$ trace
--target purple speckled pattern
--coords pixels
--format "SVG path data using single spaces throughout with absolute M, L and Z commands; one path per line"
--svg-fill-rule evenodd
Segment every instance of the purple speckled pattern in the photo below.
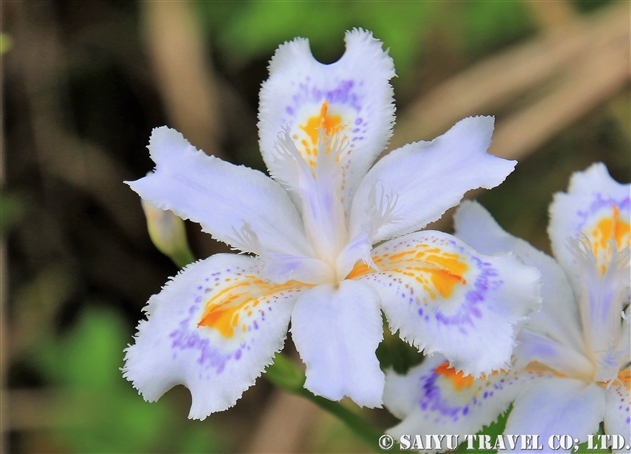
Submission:
M 205 278 L 205 285 L 197 287 L 192 298 L 192 302 L 188 306 L 188 310 L 183 311 L 186 316 L 179 323 L 177 328 L 170 333 L 172 357 L 176 361 L 179 351 L 190 350 L 198 350 L 199 354 L 197 363 L 201 366 L 201 370 L 214 369 L 214 373 L 221 374 L 225 368 L 226 362 L 233 358 L 237 360 L 242 356 L 241 351 L 246 347 L 246 343 L 240 343 L 237 348 L 228 353 L 212 345 L 209 336 L 200 336 L 200 330 L 208 330 L 204 327 L 198 328 L 197 324 L 205 306 L 205 301 L 211 291 L 211 285 L 220 281 L 222 273 L 218 271 Z M 235 272 L 242 272 L 238 268 Z
M 335 115 L 339 107 L 352 109 L 344 114 L 343 123 L 350 134 L 349 140 L 351 149 L 355 148 L 355 143 L 364 140 L 370 125 L 363 117 L 366 107 L 362 101 L 364 97 L 358 92 L 357 87 L 361 87 L 363 82 L 358 83 L 353 80 L 341 80 L 331 89 L 323 89 L 314 85 L 308 75 L 303 82 L 298 83 L 294 93 L 291 97 L 291 104 L 285 107 L 285 116 L 280 119 L 280 125 L 289 125 L 293 132 L 300 131 L 299 126 L 309 117 L 318 114 L 324 101 L 328 101 L 330 109 Z M 350 129 L 352 124 L 356 126 Z
M 456 325 L 461 333 L 467 334 L 467 327 L 475 327 L 475 320 L 483 317 L 482 305 L 487 301 L 488 294 L 497 290 L 503 285 L 503 281 L 492 264 L 470 254 L 453 240 L 447 240 L 440 246 L 450 253 L 456 253 L 462 257 L 466 257 L 466 262 L 477 271 L 473 285 L 468 284 L 462 303 L 458 305 L 458 309 L 452 313 L 448 313 L 441 308 L 440 303 L 433 302 L 429 304 L 423 303 L 421 299 L 424 291 L 411 276 L 407 277 L 404 273 L 408 265 L 412 269 L 424 263 L 420 261 L 412 260 L 408 264 L 399 266 L 403 272 L 383 272 L 370 275 L 365 278 L 389 287 L 396 286 L 396 293 L 397 297 L 405 300 L 407 305 L 415 307 L 411 312 L 428 321 L 432 318 L 442 325 L 450 326 Z M 400 241 L 391 246 L 381 246 L 379 254 L 389 253 L 393 254 L 402 250 L 409 250 L 410 246 L 407 241 Z M 472 274 L 469 270 L 466 275 L 470 278 Z
M 295 116 L 305 104 L 316 105 L 318 110 L 323 101 L 328 100 L 330 104 L 346 105 L 352 107 L 358 114 L 362 108 L 360 95 L 353 88 L 357 85 L 355 81 L 351 80 L 340 80 L 334 88 L 329 90 L 320 88 L 315 86 L 308 75 L 303 81 L 298 83 L 294 93 L 291 97 L 293 103 L 285 108 L 285 112 L 291 116 Z M 286 120 L 286 123 L 292 123 Z
M 483 413 L 495 415 L 504 411 L 519 390 L 521 382 L 527 382 L 542 377 L 542 373 L 533 371 L 524 371 L 519 374 L 501 372 L 488 377 L 475 380 L 470 387 L 464 386 L 458 389 L 452 384 L 452 380 L 444 375 L 435 373 L 437 368 L 431 368 L 418 378 L 417 387 L 418 391 L 417 410 L 421 412 L 423 419 L 435 424 L 448 426 L 456 422 L 463 417 L 488 419 Z M 496 410 L 499 406 L 500 410 Z
M 506 276 L 522 270 L 522 264 L 511 255 L 485 256 L 451 235 L 434 231 L 421 231 L 387 242 L 374 249 L 372 256 L 380 272 L 361 275 L 357 278 L 371 286 L 380 297 L 383 311 L 393 332 L 399 331 L 401 337 L 428 354 L 440 351 L 454 364 L 470 373 L 477 374 L 504 367 L 510 359 L 516 334 L 515 325 L 534 298 L 538 275 L 531 268 L 523 271 L 523 280 L 509 280 Z M 512 307 L 505 302 L 512 299 Z
M 419 378 L 420 398 L 418 402 L 419 408 L 426 414 L 424 418 L 428 419 L 433 416 L 433 422 L 442 422 L 447 423 L 451 421 L 455 422 L 462 416 L 469 414 L 469 405 L 476 405 L 477 401 L 475 396 L 469 404 L 462 404 L 454 402 L 450 402 L 448 398 L 444 397 L 441 388 L 436 382 L 442 377 L 432 372 L 423 375 Z M 430 414 L 435 412 L 435 416 Z
M 608 412 L 613 417 L 628 424 L 631 424 L 631 408 L 630 395 L 628 390 L 625 390 L 623 386 L 619 384 L 616 384 L 612 386 L 608 392 L 608 398 L 610 401 L 608 404 Z M 607 419 L 610 417 L 608 413 L 605 419 L 605 424 L 607 424 Z
M 577 236 L 582 231 L 583 231 L 590 218 L 604 208 L 611 209 L 612 206 L 617 206 L 619 210 L 628 212 L 631 211 L 631 197 L 627 197 L 619 200 L 611 197 L 605 197 L 601 194 L 597 192 L 596 197 L 587 210 L 578 210 L 576 213 L 579 219 L 575 232 Z
M 200 367 L 199 379 L 206 375 L 207 380 L 212 375 L 217 375 L 223 372 L 228 362 L 233 361 L 238 361 L 257 343 L 257 337 L 251 335 L 241 336 L 237 333 L 232 338 L 226 339 L 222 337 L 220 333 L 212 328 L 197 325 L 208 301 L 214 292 L 223 290 L 222 282 L 225 278 L 222 272 L 214 272 L 204 279 L 204 285 L 197 286 L 186 309 L 181 312 L 184 316 L 177 326 L 178 327 L 168 334 L 171 341 L 172 359 L 177 360 L 179 352 L 190 350 L 196 350 L 199 355 L 196 362 Z M 266 322 L 266 313 L 273 312 L 273 302 L 282 297 L 283 292 L 279 292 L 261 302 L 260 306 L 248 317 L 241 311 L 241 320 L 247 319 L 247 332 L 258 331 L 262 323 Z M 225 275 L 236 280 L 240 276 L 247 274 L 246 270 L 236 267 L 232 269 L 227 269 Z M 301 289 L 289 289 L 284 293 L 291 293 Z

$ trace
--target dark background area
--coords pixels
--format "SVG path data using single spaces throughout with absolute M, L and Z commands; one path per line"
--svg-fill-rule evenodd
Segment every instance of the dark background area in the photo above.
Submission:
M 267 74 L 267 64 L 278 44 L 300 35 L 310 39 L 315 57 L 324 62 L 336 61 L 344 51 L 344 30 L 359 26 L 373 31 L 393 56 L 399 77 L 394 80 L 397 120 L 391 148 L 413 141 L 433 139 L 466 115 L 496 114 L 496 128 L 491 153 L 520 160 L 516 171 L 494 191 L 471 194 L 491 211 L 503 228 L 548 252 L 547 211 L 554 192 L 566 189 L 571 173 L 600 160 L 618 181 L 628 183 L 631 176 L 629 78 L 629 2 L 500 2 L 235 2 L 43 1 L 2 1 L 2 141 L 0 219 L 2 234 L 2 448 L 5 452 L 263 452 L 267 450 L 348 452 L 367 450 L 339 422 L 296 397 L 285 395 L 260 378 L 233 409 L 200 422 L 186 420 L 190 398 L 185 388 L 177 387 L 155 404 L 147 404 L 120 375 L 124 346 L 130 342 L 144 304 L 178 268 L 151 245 L 139 199 L 123 182 L 143 177 L 153 167 L 146 148 L 151 129 L 165 124 L 180 130 L 194 145 L 229 161 L 265 170 L 257 148 L 258 91 Z M 201 233 L 196 225 L 187 225 L 194 254 L 200 259 L 227 248 Z M 365 412 L 382 429 L 394 421 L 385 411 Z M 448 215 L 433 227 L 449 231 L 452 225 Z

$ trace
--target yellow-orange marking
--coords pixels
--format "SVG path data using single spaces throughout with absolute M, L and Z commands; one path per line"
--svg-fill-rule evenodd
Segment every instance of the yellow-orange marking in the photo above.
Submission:
M 329 115 L 329 103 L 326 99 L 322 104 L 319 113 L 308 118 L 304 124 L 298 126 L 308 137 L 311 143 L 305 139 L 300 140 L 301 147 L 300 151 L 302 156 L 309 165 L 313 168 L 317 164 L 315 159 L 318 155 L 318 147 L 320 128 L 323 128 L 327 137 L 332 137 L 344 128 L 341 115 Z M 326 153 L 330 152 L 329 148 Z M 337 162 L 340 161 L 338 156 Z
M 346 278 L 347 279 L 354 279 L 361 276 L 374 272 L 374 270 L 362 262 L 358 262 L 351 271 Z
M 626 369 L 620 371 L 618 375 L 618 378 L 626 389 L 631 391 L 631 368 L 627 367 Z
M 464 387 L 468 389 L 472 387 L 474 383 L 474 377 L 471 375 L 464 375 L 463 371 L 456 372 L 454 368 L 450 366 L 448 361 L 445 361 L 435 369 L 435 373 L 439 375 L 444 375 L 448 379 L 449 379 L 457 391 L 461 391 Z
M 251 275 L 242 277 L 242 282 L 233 282 L 223 289 L 219 291 L 208 300 L 198 325 L 217 329 L 223 337 L 230 338 L 234 335 L 234 331 L 239 324 L 239 316 L 242 311 L 247 311 L 250 307 L 250 302 L 254 308 L 262 301 L 279 292 L 302 285 L 292 281 L 278 285 L 272 285 Z M 242 328 L 243 333 L 247 330 L 247 326 L 243 323 Z M 249 311 L 246 316 L 251 316 L 253 311 Z
M 611 256 L 610 241 L 615 241 L 619 251 L 627 246 L 631 240 L 631 225 L 620 218 L 619 207 L 612 205 L 613 213 L 611 217 L 608 216 L 600 220 L 593 231 L 591 232 L 594 239 L 592 243 L 592 251 L 598 260 L 600 272 L 603 274 L 605 273 Z M 605 257 L 599 257 L 599 251 L 603 251 Z
M 411 249 L 396 253 L 387 258 L 388 254 L 374 258 L 375 263 L 379 263 L 379 268 L 383 271 L 398 273 L 413 278 L 422 285 L 424 290 L 429 293 L 432 299 L 436 299 L 437 295 L 426 284 L 430 281 L 437 292 L 444 298 L 451 296 L 457 283 L 466 284 L 465 274 L 470 266 L 458 259 L 461 257 L 457 254 L 445 252 L 437 248 L 425 249 L 428 245 L 422 244 L 417 244 Z M 359 261 L 349 274 L 346 279 L 354 279 L 376 271 Z M 416 266 L 420 264 L 425 266 Z
M 317 145 L 319 137 L 319 128 L 324 128 L 325 134 L 330 137 L 337 133 L 342 127 L 342 119 L 341 115 L 328 115 L 329 102 L 325 100 L 322 104 L 319 114 L 308 118 L 307 122 L 303 125 L 298 126 L 309 136 L 313 145 Z M 315 153 L 317 156 L 317 148 Z
M 526 371 L 541 374 L 546 373 L 550 373 L 558 377 L 567 377 L 567 375 L 563 373 L 557 371 L 537 361 L 532 361 L 522 370 Z
M 434 270 L 428 270 L 431 274 L 430 278 L 434 286 L 439 293 L 445 298 L 449 297 L 452 293 L 455 285 L 459 282 L 466 285 L 466 280 L 462 276 L 453 273 L 447 270 L 441 269 L 436 269 Z
M 396 260 L 406 256 L 407 255 L 414 254 L 415 252 L 415 250 L 407 250 L 409 251 L 405 251 L 395 254 L 393 254 L 390 258 L 391 262 L 393 260 Z

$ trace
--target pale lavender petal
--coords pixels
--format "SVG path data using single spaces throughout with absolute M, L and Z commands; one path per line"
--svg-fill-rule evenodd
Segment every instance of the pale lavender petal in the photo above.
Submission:
M 140 322 L 134 344 L 126 349 L 124 377 L 131 381 L 147 401 L 155 401 L 175 385 L 182 384 L 191 390 L 192 402 L 189 418 L 205 419 L 210 413 L 230 408 L 272 360 L 274 353 L 282 349 L 294 301 L 303 288 L 294 284 L 272 285 L 260 279 L 255 258 L 233 254 L 218 254 L 188 266 L 162 289 L 160 293 L 151 297 L 145 310 L 148 319 Z
M 342 197 L 347 208 L 357 186 L 374 160 L 385 147 L 390 136 L 394 119 L 393 89 L 388 81 L 395 75 L 392 60 L 382 48 L 382 43 L 373 37 L 371 33 L 360 29 L 355 29 L 346 33 L 346 52 L 339 61 L 326 65 L 317 61 L 311 53 L 308 40 L 299 38 L 281 45 L 274 56 L 269 67 L 270 77 L 263 85 L 260 96 L 261 100 L 259 116 L 260 148 L 271 174 L 289 180 L 290 176 L 274 156 L 279 134 L 287 130 L 290 139 L 294 141 L 302 158 L 315 171 L 317 165 L 318 127 L 323 127 L 326 133 L 337 135 L 349 145 L 345 157 L 339 160 Z
M 301 295 L 297 302 L 292 315 L 292 337 L 303 361 L 307 365 L 305 387 L 315 394 L 333 400 L 339 400 L 347 395 L 360 406 L 381 407 L 384 382 L 385 377 L 379 366 L 375 351 L 383 337 L 382 319 L 377 296 L 370 287 L 362 283 L 344 280 L 338 286 L 328 285 L 320 285 Z
M 271 252 L 307 255 L 313 252 L 307 242 L 299 214 L 286 192 L 280 185 L 259 171 L 231 164 L 197 150 L 177 131 L 164 127 L 153 129 L 149 147 L 152 158 L 156 164 L 155 172 L 139 180 L 127 183 L 143 198 L 158 208 L 172 211 L 180 217 L 200 223 L 204 231 L 210 233 L 217 239 L 247 252 L 261 253 L 251 243 L 241 241 L 240 235 L 244 229 L 255 234 L 260 245 Z
M 358 265 L 348 277 L 366 283 L 378 293 L 392 332 L 399 330 L 401 337 L 427 353 L 439 352 L 444 354 L 457 369 L 477 375 L 507 366 L 513 350 L 515 338 L 526 317 L 540 306 L 538 270 L 524 265 L 512 255 L 488 256 L 479 253 L 455 237 L 441 232 L 425 231 L 408 235 L 382 244 L 372 251 L 372 259 L 380 271 L 376 272 L 364 264 Z
M 509 234 L 500 227 L 490 214 L 478 202 L 464 201 L 454 215 L 455 235 L 477 250 L 485 254 L 492 254 L 514 252 L 525 264 L 536 267 L 541 273 L 541 287 L 542 307 L 540 312 L 532 314 L 526 326 L 530 332 L 546 337 L 564 345 L 566 349 L 573 350 L 584 358 L 586 352 L 578 310 L 573 291 L 563 270 L 553 258 L 536 249 L 525 241 Z
M 523 434 L 538 435 L 540 443 L 548 449 L 548 440 L 554 435 L 567 435 L 581 443 L 587 441 L 587 435 L 596 433 L 605 413 L 605 393 L 603 388 L 597 384 L 589 384 L 582 380 L 560 377 L 551 377 L 536 382 L 516 398 L 505 428 L 505 434 Z
M 446 210 L 458 204 L 466 192 L 479 187 L 492 188 L 500 184 L 514 170 L 515 162 L 501 159 L 487 153 L 493 129 L 493 117 L 480 117 L 464 118 L 443 135 L 430 142 L 413 143 L 393 151 L 378 162 L 370 171 L 359 187 L 351 209 L 350 231 L 352 236 L 368 229 L 374 243 L 406 234 L 420 229 L 429 223 L 440 218 Z M 375 211 L 375 206 L 380 205 L 382 197 L 391 195 L 394 199 L 394 216 L 387 216 Z

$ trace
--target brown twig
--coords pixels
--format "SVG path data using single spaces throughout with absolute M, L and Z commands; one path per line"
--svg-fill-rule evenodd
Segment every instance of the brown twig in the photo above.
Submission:
M 221 157 L 220 140 L 220 129 L 216 86 L 197 20 L 188 2 L 142 2 L 145 40 L 157 79 L 157 83 L 169 116 L 175 128 L 181 131 L 192 144 L 210 154 Z
M 559 80 L 553 92 L 537 100 L 530 105 L 506 118 L 498 126 L 491 149 L 492 153 L 502 157 L 513 159 L 522 158 L 539 147 L 562 130 L 586 114 L 613 97 L 624 88 L 630 77 L 629 42 L 627 37 L 626 42 L 622 40 L 601 49 L 595 49 L 581 61 L 568 67 L 567 73 Z
M 443 132 L 458 120 L 470 115 L 487 114 L 499 109 L 520 94 L 547 81 L 555 76 L 565 74 L 568 68 L 587 58 L 593 58 L 600 52 L 620 41 L 629 44 L 628 3 L 621 3 L 612 6 L 594 16 L 577 19 L 524 44 L 517 45 L 485 60 L 466 71 L 455 76 L 412 105 L 400 115 L 390 149 L 394 149 L 406 143 L 430 139 Z M 620 58 L 628 59 L 628 54 Z
M 503 109 L 516 96 L 536 87 L 537 93 L 529 94 L 530 104 L 498 120 L 490 152 L 498 156 L 511 159 L 524 158 L 571 124 L 614 97 L 626 87 L 631 77 L 629 57 L 630 30 L 628 24 L 629 4 L 616 4 L 593 16 L 564 21 L 555 30 L 547 29 L 545 35 L 489 58 L 441 85 L 409 108 L 395 132 L 390 150 L 402 144 L 423 139 L 430 139 L 443 132 L 459 119 L 469 115 L 491 113 L 491 109 Z M 439 220 L 426 227 L 431 229 L 446 230 L 451 228 L 452 208 Z M 468 197 L 478 193 L 474 191 Z

